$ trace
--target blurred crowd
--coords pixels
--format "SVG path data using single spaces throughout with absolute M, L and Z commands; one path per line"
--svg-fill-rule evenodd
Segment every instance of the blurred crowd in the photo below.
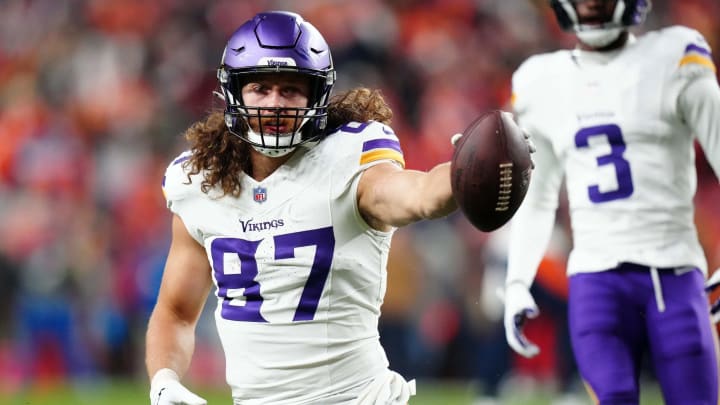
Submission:
M 451 157 L 450 137 L 487 109 L 508 108 L 511 72 L 530 54 L 574 45 L 573 36 L 560 32 L 544 0 L 284 0 L 1 0 L 0 5 L 0 394 L 29 384 L 68 378 L 95 378 L 110 375 L 144 379 L 143 348 L 145 326 L 157 292 L 170 236 L 170 213 L 165 207 L 160 185 L 165 167 L 185 146 L 182 132 L 217 104 L 211 93 L 216 87 L 215 71 L 226 39 L 240 23 L 261 10 L 282 9 L 299 12 L 322 32 L 332 48 L 338 74 L 337 92 L 359 85 L 380 88 L 394 110 L 393 128 L 400 135 L 408 167 L 423 170 Z M 488 234 L 474 230 L 459 213 L 442 220 L 423 222 L 397 231 L 389 264 L 389 284 L 380 330 L 393 368 L 411 377 L 476 381 L 480 389 L 492 395 L 510 375 L 527 375 L 557 384 L 560 390 L 572 381 L 573 369 L 564 323 L 566 284 L 563 265 L 569 246 L 566 206 L 562 206 L 553 243 L 535 285 L 542 316 L 528 331 L 543 347 L 542 355 L 532 361 L 522 360 L 508 352 L 501 323 L 502 305 L 495 293 L 504 276 L 505 229 Z M 715 50 L 716 65 L 720 66 L 720 4 L 715 0 L 657 1 L 642 31 L 670 24 L 685 24 L 701 31 Z M 696 213 L 702 242 L 712 269 L 720 267 L 720 185 L 698 151 L 699 182 Z M 191 379 L 223 384 L 223 363 L 210 316 L 203 316 Z M 211 296 L 208 314 L 215 308 Z

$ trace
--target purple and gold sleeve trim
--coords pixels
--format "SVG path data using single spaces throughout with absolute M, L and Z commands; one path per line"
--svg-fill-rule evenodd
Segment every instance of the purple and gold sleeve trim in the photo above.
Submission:
M 176 165 L 183 162 L 188 160 L 189 158 L 190 160 L 190 155 L 185 155 L 177 158 L 170 164 L 172 165 Z
M 707 49 L 694 44 L 690 44 L 685 48 L 684 55 L 680 61 L 678 66 L 683 66 L 689 64 L 696 64 L 704 66 L 709 68 L 714 72 L 718 71 L 717 70 L 711 57 L 711 52 Z
M 171 168 L 187 161 L 191 158 L 192 154 L 190 151 L 186 151 L 172 161 L 168 168 L 168 169 L 162 179 L 161 185 L 163 194 L 167 200 L 168 198 L 167 189 L 168 171 L 175 170 Z
M 403 167 L 405 166 L 405 162 L 400 144 L 397 140 L 384 138 L 386 139 L 377 139 L 369 140 L 363 143 L 362 152 L 360 159 L 360 165 L 364 165 L 379 160 L 393 160 L 399 163 Z

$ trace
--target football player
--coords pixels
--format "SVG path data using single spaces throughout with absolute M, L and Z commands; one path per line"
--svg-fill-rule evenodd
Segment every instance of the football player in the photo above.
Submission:
M 228 40 L 217 75 L 225 109 L 192 126 L 185 134 L 192 147 L 169 164 L 162 186 L 173 218 L 172 239 L 158 300 L 150 319 L 147 334 L 146 363 L 151 382 L 151 404 L 206 404 L 179 382 L 190 366 L 196 323 L 213 284 L 217 298 L 215 320 L 226 358 L 226 376 L 235 404 L 406 404 L 415 385 L 391 370 L 378 336 L 378 320 L 386 286 L 386 263 L 394 229 L 424 219 L 443 217 L 457 208 L 451 195 L 449 163 L 440 164 L 426 173 L 404 169 L 403 149 L 389 124 L 392 113 L 378 92 L 360 87 L 330 100 L 336 74 L 327 42 L 314 27 L 297 14 L 277 11 L 260 13 L 237 29 Z
M 522 335 L 523 322 L 538 315 L 538 309 L 529 291 L 553 228 L 561 183 L 565 179 L 573 234 L 573 248 L 569 258 L 569 324 L 574 355 L 589 392 L 598 404 L 639 404 L 638 378 L 643 352 L 648 352 L 667 404 L 718 404 L 718 361 L 708 302 L 703 286 L 707 266 L 693 221 L 693 199 L 696 189 L 694 140 L 698 140 L 716 175 L 720 174 L 720 93 L 710 47 L 700 33 L 684 26 L 673 26 L 636 36 L 628 30 L 644 20 L 651 7 L 650 0 L 553 0 L 549 2 L 562 29 L 575 33 L 578 41 L 576 48 L 533 56 L 524 62 L 513 75 L 513 106 L 519 123 L 532 134 L 538 151 L 533 155 L 536 169 L 525 201 L 512 221 L 505 295 L 505 327 L 508 344 L 522 356 L 533 357 L 540 349 Z

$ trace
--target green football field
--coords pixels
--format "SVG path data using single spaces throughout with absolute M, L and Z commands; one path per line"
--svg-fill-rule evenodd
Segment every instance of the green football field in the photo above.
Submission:
M 0 391 L 0 405 L 148 405 L 147 385 L 138 382 L 114 380 L 102 383 L 86 384 L 74 387 L 70 386 L 40 387 L 12 393 Z M 471 385 L 460 383 L 454 384 L 419 381 L 417 395 L 411 399 L 410 405 L 473 405 L 474 391 Z M 501 403 L 505 405 L 554 405 L 554 401 L 548 393 L 539 392 L 507 393 Z M 207 399 L 209 405 L 231 405 L 229 390 L 225 389 L 196 389 L 197 393 Z M 662 401 L 656 389 L 646 387 L 643 391 L 642 405 L 661 405 Z M 578 405 L 591 403 L 587 400 Z

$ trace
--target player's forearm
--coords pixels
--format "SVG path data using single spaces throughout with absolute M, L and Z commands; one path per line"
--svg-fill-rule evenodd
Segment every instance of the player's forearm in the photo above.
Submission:
M 180 376 L 184 375 L 189 367 L 194 350 L 195 342 L 195 325 L 178 319 L 166 311 L 156 308 L 151 317 L 148 326 L 146 337 L 146 368 L 151 379 L 157 371 L 163 368 L 169 368 L 173 370 Z
M 358 189 L 360 211 L 369 223 L 377 229 L 386 226 L 401 227 L 425 219 L 431 219 L 443 217 L 457 208 L 452 195 L 450 183 L 450 163 L 443 163 L 426 172 L 414 170 L 389 170 L 381 167 L 369 169 L 361 181 L 365 181 L 365 187 L 361 184 Z
M 452 194 L 450 174 L 450 161 L 438 165 L 426 172 L 408 170 L 401 172 L 395 182 L 388 185 L 385 189 L 394 194 L 392 198 L 387 200 L 387 205 L 393 208 L 396 213 L 393 223 L 396 227 L 421 220 L 441 218 L 448 215 L 458 208 Z
M 539 208 L 526 204 L 520 208 L 511 222 L 508 256 L 508 267 L 505 284 L 520 283 L 529 288 L 532 284 L 536 275 L 538 267 L 545 253 L 554 229 L 555 215 L 555 210 L 544 208 Z
M 422 193 L 420 200 L 422 204 L 420 210 L 422 218 L 427 219 L 441 218 L 448 215 L 457 209 L 457 204 L 452 195 L 450 179 L 450 162 L 446 162 L 438 165 L 433 168 L 427 173 L 423 182 Z

